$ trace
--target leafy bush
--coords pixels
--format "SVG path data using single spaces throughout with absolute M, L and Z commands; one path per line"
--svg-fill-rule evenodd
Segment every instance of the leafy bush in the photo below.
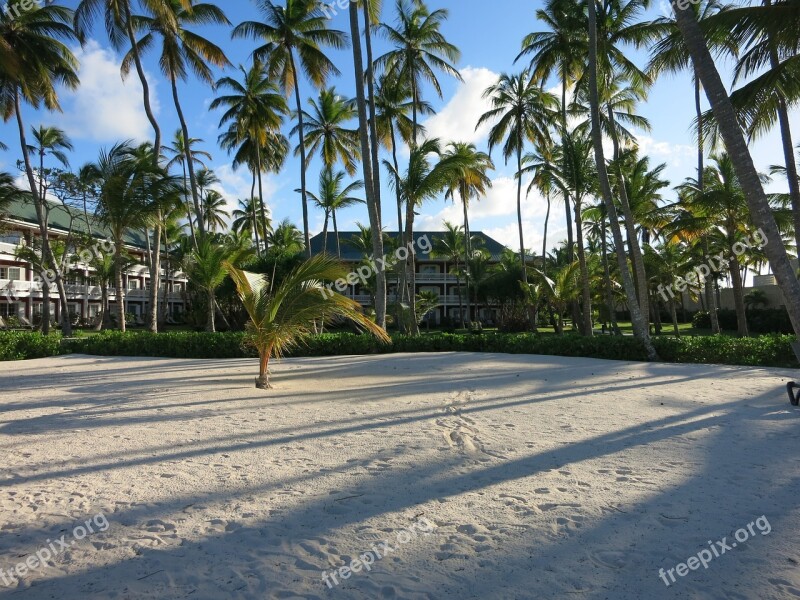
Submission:
M 798 362 L 790 344 L 797 339 L 793 336 L 774 334 L 748 338 L 739 338 L 727 336 L 685 337 L 680 339 L 670 338 L 654 338 L 654 344 L 661 359 L 668 362 L 765 366 L 798 368 Z
M 61 335 L 56 333 L 46 336 L 39 332 L 21 331 L 6 331 L 0 333 L 0 361 L 23 360 L 41 358 L 62 354 Z
M 599 336 L 588 338 L 577 335 L 505 334 L 486 332 L 480 335 L 439 333 L 417 337 L 395 335 L 391 346 L 382 344 L 371 336 L 348 333 L 329 333 L 313 337 L 289 354 L 294 357 L 360 355 L 391 353 L 472 352 L 550 355 L 636 361 L 646 361 L 646 354 L 640 342 L 632 337 Z M 74 353 L 107 356 L 131 356 L 204 359 L 255 358 L 257 353 L 247 344 L 247 335 L 243 333 L 217 333 L 173 332 L 157 334 L 146 332 L 108 332 L 76 339 L 62 340 L 59 335 L 44 336 L 35 332 L 0 332 L 0 360 L 18 360 Z M 667 362 L 792 367 L 798 367 L 791 345 L 794 336 L 774 334 L 755 338 L 738 338 L 726 336 L 686 337 L 679 338 L 655 337 L 653 341 L 661 359 Z
M 791 334 L 793 330 L 787 311 L 783 308 L 776 309 L 750 309 L 746 311 L 748 327 L 751 334 L 770 334 L 774 333 Z M 737 319 L 735 310 L 722 309 L 717 312 L 721 330 L 737 331 Z M 692 322 L 694 327 L 700 329 L 711 329 L 711 321 L 710 314 L 705 311 L 700 311 L 694 315 Z

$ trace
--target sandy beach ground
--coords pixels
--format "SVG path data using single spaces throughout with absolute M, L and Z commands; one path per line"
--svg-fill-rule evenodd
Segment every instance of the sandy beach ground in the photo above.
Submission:
M 800 410 L 789 407 L 783 385 L 798 372 L 757 368 L 633 363 L 551 357 L 481 354 L 424 354 L 286 360 L 274 367 L 274 391 L 265 394 L 253 388 L 255 360 L 213 361 L 103 358 L 75 356 L 0 365 L 0 599 L 289 599 L 293 598 L 498 599 L 776 599 L 800 597 Z

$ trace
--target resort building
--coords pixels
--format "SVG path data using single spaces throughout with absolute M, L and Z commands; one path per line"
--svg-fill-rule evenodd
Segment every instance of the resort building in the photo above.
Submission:
M 6 321 L 9 317 L 35 325 L 39 324 L 43 310 L 42 284 L 44 275 L 22 255 L 25 248 L 39 248 L 40 230 L 33 203 L 15 202 L 0 218 L 0 316 Z M 99 226 L 91 221 L 87 223 L 82 211 L 74 210 L 70 211 L 59 205 L 51 205 L 49 216 L 49 238 L 54 248 L 67 248 L 69 269 L 64 275 L 68 300 L 68 309 L 73 324 L 91 325 L 101 317 L 101 284 L 88 258 L 113 252 L 113 245 Z M 130 231 L 125 237 L 125 250 L 131 263 L 122 279 L 126 290 L 126 313 L 136 316 L 133 325 L 142 325 L 149 305 L 150 273 L 146 266 L 147 246 L 143 232 Z M 170 271 L 162 253 L 162 269 L 160 278 L 162 310 L 169 320 L 180 320 L 186 305 L 185 291 L 187 282 L 183 273 Z M 57 289 L 54 284 L 50 286 L 51 319 L 56 323 L 60 322 L 61 310 Z M 117 313 L 117 295 L 115 278 L 108 282 L 109 311 L 112 316 Z M 85 240 L 77 245 L 76 240 Z
M 416 293 L 431 292 L 438 296 L 439 305 L 426 316 L 425 322 L 433 326 L 449 323 L 454 324 L 460 322 L 462 309 L 466 319 L 477 320 L 487 325 L 494 325 L 497 321 L 499 306 L 491 300 L 479 303 L 478 314 L 476 319 L 474 297 L 468 313 L 466 294 L 466 283 L 463 276 L 456 276 L 454 262 L 438 256 L 433 251 L 444 232 L 415 232 L 413 248 L 416 256 Z M 353 272 L 368 258 L 354 241 L 360 237 L 360 233 L 348 231 L 339 233 L 339 245 L 342 261 L 350 265 Z M 489 253 L 489 266 L 498 264 L 506 247 L 482 232 L 471 232 L 474 246 Z M 311 238 L 311 252 L 315 255 L 326 251 L 330 254 L 337 255 L 337 241 L 335 233 L 329 232 L 326 240 L 322 233 Z M 344 294 L 368 308 L 372 303 L 372 297 L 362 284 L 349 285 Z M 396 275 L 390 273 L 387 282 L 389 304 L 397 301 L 398 283 Z M 391 247 L 398 247 L 399 233 L 385 233 L 393 243 Z M 389 249 L 386 256 L 392 258 L 394 253 Z M 463 269 L 463 262 L 458 266 Z

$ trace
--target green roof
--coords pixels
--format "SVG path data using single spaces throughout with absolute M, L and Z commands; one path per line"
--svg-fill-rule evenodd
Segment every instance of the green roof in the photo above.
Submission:
M 5 212 L 5 217 L 34 225 L 39 225 L 34 204 L 24 200 L 17 200 L 12 202 Z M 61 204 L 51 204 L 49 215 L 49 230 L 59 232 L 68 233 L 70 228 L 70 214 Z M 89 234 L 89 228 L 82 209 L 76 207 L 71 207 L 73 218 L 72 231 L 76 233 Z M 142 249 L 146 249 L 146 240 L 143 232 L 130 231 L 125 234 L 125 244 Z M 101 226 L 90 212 L 89 221 L 93 237 L 97 239 L 107 239 L 111 237 L 107 229 Z
M 349 240 L 359 237 L 359 233 L 351 231 L 339 232 L 340 242 L 343 260 L 359 262 L 363 257 L 362 253 Z M 422 232 L 414 232 L 415 246 L 418 250 L 417 260 L 426 261 L 434 260 L 428 253 L 421 250 L 428 246 L 428 240 L 432 245 L 445 234 L 443 232 L 420 231 Z M 488 251 L 494 261 L 499 261 L 506 247 L 483 232 L 471 232 L 472 237 L 480 240 L 479 247 Z M 311 254 L 320 254 L 325 246 L 323 234 L 319 233 L 311 239 Z M 327 247 L 329 252 L 336 250 L 336 240 L 335 233 L 327 232 Z M 395 240 L 400 236 L 397 232 L 387 232 L 386 235 Z M 420 244 L 421 238 L 427 238 L 426 243 Z

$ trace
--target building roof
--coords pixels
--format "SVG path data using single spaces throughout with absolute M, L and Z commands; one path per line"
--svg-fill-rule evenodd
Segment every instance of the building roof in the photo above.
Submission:
M 436 244 L 436 240 L 442 238 L 444 232 L 423 231 L 414 233 L 416 253 L 417 259 L 422 261 L 437 260 L 431 257 L 429 253 L 424 250 Z M 349 241 L 360 236 L 360 232 L 347 231 L 339 233 L 341 249 L 341 256 L 343 260 L 357 262 L 364 258 L 363 253 Z M 480 247 L 488 251 L 491 255 L 492 260 L 499 261 L 501 255 L 507 248 L 497 241 L 480 231 L 471 232 L 472 237 L 482 240 Z M 320 254 L 325 246 L 323 234 L 321 233 L 311 238 L 311 251 L 313 255 Z M 336 246 L 336 237 L 334 232 L 327 232 L 327 246 L 328 252 L 335 252 Z M 393 240 L 397 240 L 399 236 L 398 232 L 388 233 L 384 234 Z
M 38 227 L 38 221 L 34 204 L 25 200 L 14 200 L 4 212 L 5 219 L 10 219 L 30 224 Z M 51 232 L 67 234 L 70 228 L 70 215 L 61 204 L 51 204 L 49 219 L 49 228 Z M 77 233 L 88 234 L 89 229 L 82 210 L 75 208 L 73 212 L 74 219 L 72 223 L 72 232 Z M 146 242 L 143 232 L 130 231 L 125 234 L 125 244 L 141 249 L 146 249 Z M 98 223 L 94 216 L 90 214 L 89 220 L 93 237 L 99 240 L 110 238 L 110 233 Z

